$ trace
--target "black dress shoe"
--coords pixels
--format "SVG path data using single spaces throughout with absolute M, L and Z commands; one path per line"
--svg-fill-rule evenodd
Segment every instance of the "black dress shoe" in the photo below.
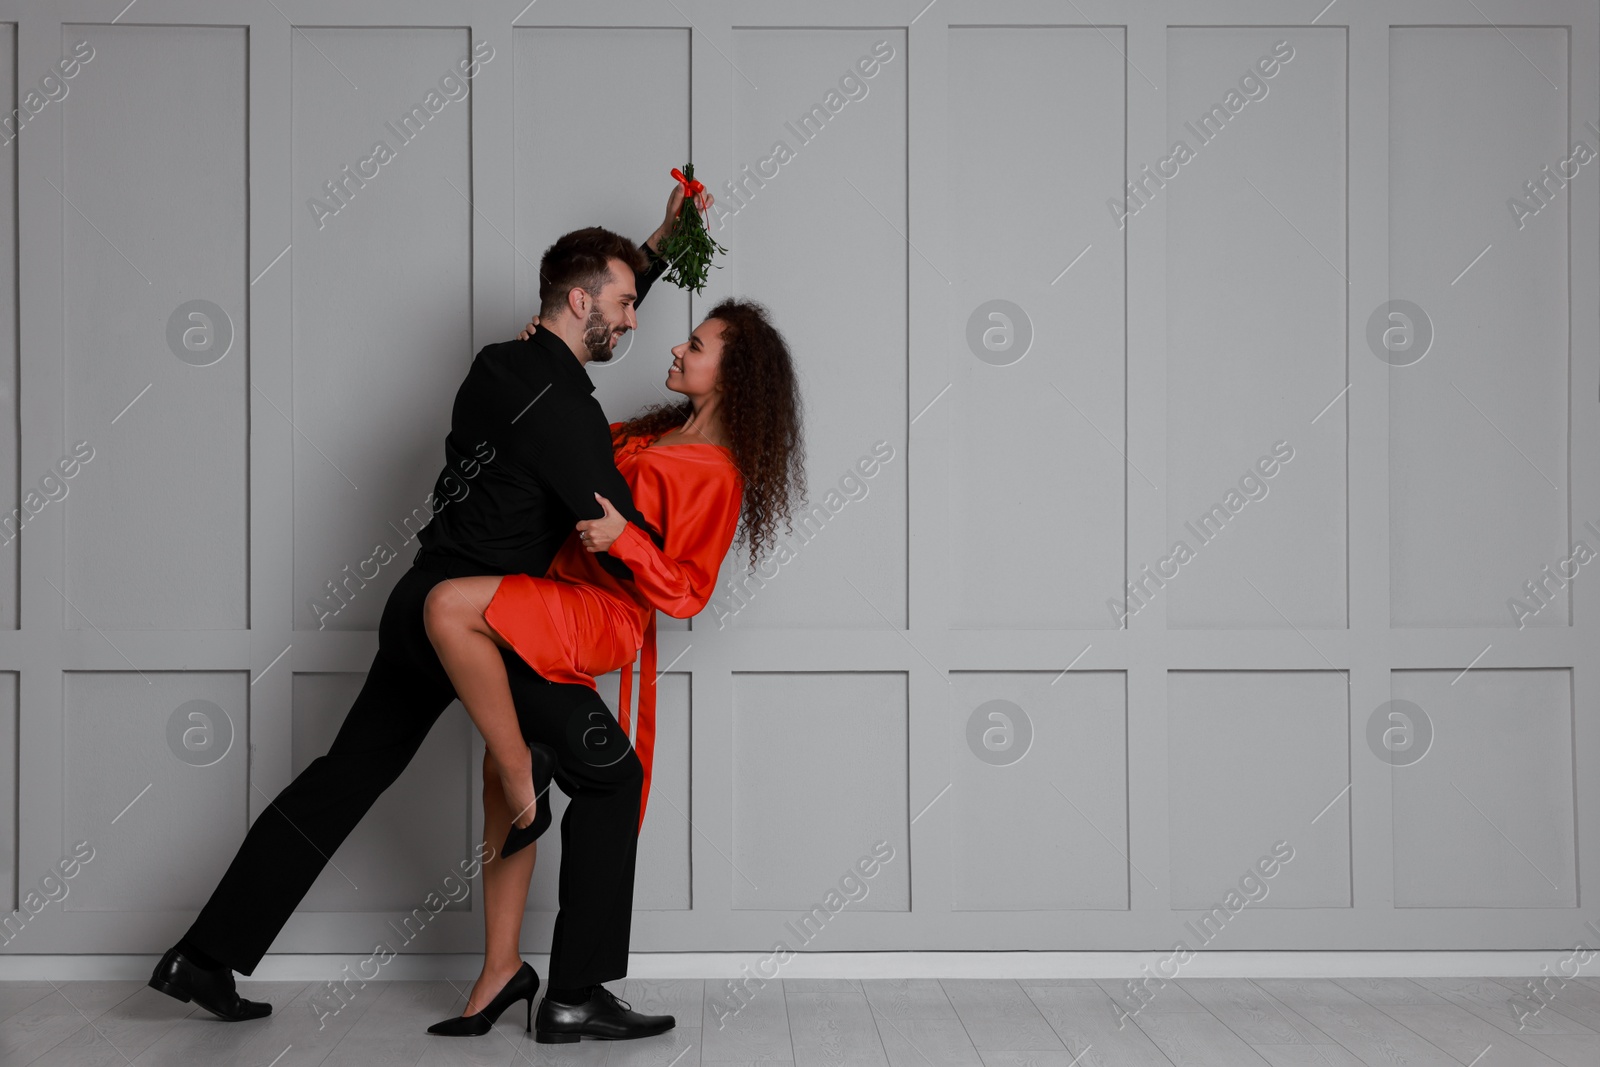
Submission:
M 428 1028 L 428 1033 L 443 1036 L 479 1036 L 488 1033 L 504 1010 L 519 999 L 527 998 L 527 1017 L 524 1028 L 530 1031 L 533 1001 L 539 988 L 540 980 L 533 968 L 525 960 L 519 969 L 483 1009 L 471 1016 L 458 1016 L 436 1023 Z
M 579 1041 L 584 1036 L 607 1040 L 631 1039 L 656 1035 L 675 1027 L 675 1018 L 671 1015 L 646 1015 L 632 1010 L 629 1005 L 601 985 L 592 985 L 589 999 L 581 1004 L 569 1005 L 553 1001 L 547 996 L 540 1004 L 535 1032 L 536 1041 L 540 1043 L 563 1043 Z
M 184 1002 L 194 1002 L 225 1021 L 240 1021 L 267 1016 L 271 1011 L 271 1003 L 250 1001 L 237 995 L 232 971 L 225 967 L 213 969 L 202 968 L 174 947 L 168 950 L 157 965 L 148 983 L 150 987 Z
M 501 858 L 510 856 L 533 842 L 547 829 L 551 822 L 550 807 L 548 800 L 548 791 L 557 763 L 556 751 L 541 743 L 533 743 L 528 746 L 531 753 L 532 776 L 537 802 L 537 809 L 533 821 L 526 827 L 519 828 L 513 822 L 501 851 Z

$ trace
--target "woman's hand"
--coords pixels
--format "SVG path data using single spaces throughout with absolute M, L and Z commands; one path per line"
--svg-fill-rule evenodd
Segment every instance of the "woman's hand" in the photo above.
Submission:
M 527 340 L 531 337 L 539 323 L 540 316 L 534 315 L 528 324 L 518 336 L 517 340 Z
M 596 492 L 595 497 L 604 510 L 604 515 L 598 519 L 579 520 L 576 525 L 581 541 L 590 553 L 606 552 L 621 534 L 627 525 L 627 520 L 612 505 L 608 499 Z

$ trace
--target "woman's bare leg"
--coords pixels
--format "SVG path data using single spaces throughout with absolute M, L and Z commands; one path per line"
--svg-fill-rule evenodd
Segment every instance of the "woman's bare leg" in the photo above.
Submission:
M 511 811 L 493 759 L 486 751 L 483 772 L 484 838 L 493 850 L 482 867 L 486 948 L 483 968 L 462 1013 L 467 1016 L 478 1012 L 496 995 L 520 968 L 522 962 L 519 951 L 520 931 L 537 850 L 537 841 L 510 858 L 504 858 L 497 852 L 511 825 Z
M 500 648 L 511 647 L 484 619 L 484 613 L 499 584 L 500 577 L 491 575 L 444 579 L 432 588 L 424 603 L 425 630 L 464 707 L 485 740 L 489 756 L 497 766 L 516 826 L 529 826 L 537 811 L 530 753 L 520 729 Z M 497 849 L 504 836 L 490 839 Z

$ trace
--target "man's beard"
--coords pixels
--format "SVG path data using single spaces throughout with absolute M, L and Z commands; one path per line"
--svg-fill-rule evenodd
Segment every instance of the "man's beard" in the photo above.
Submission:
M 613 352 L 610 342 L 613 326 L 605 318 L 596 305 L 591 311 L 585 323 L 583 340 L 593 362 L 607 362 L 612 358 Z

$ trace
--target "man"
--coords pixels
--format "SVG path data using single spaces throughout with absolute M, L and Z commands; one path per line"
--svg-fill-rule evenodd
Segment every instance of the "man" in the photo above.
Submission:
M 640 249 L 626 238 L 594 226 L 565 235 L 547 250 L 541 263 L 541 308 L 560 307 L 531 338 L 487 346 L 478 353 L 456 397 L 436 495 L 450 501 L 418 535 L 423 546 L 386 601 L 379 629 L 379 647 L 361 691 L 327 753 L 311 762 L 263 811 L 192 927 L 158 962 L 148 985 L 230 1021 L 264 1017 L 272 1006 L 238 996 L 232 971 L 250 975 L 334 852 L 381 794 L 400 775 L 455 694 L 424 630 L 422 607 L 429 589 L 444 578 L 478 574 L 543 573 L 578 519 L 601 517 L 597 492 L 660 544 L 660 535 L 639 514 L 612 457 L 608 426 L 581 359 L 608 360 L 619 338 L 637 324 L 633 310 L 668 264 L 656 254 L 684 199 L 681 185 L 673 190 L 664 222 Z M 502 650 L 523 735 L 558 752 L 557 780 L 572 798 L 562 824 L 562 857 L 548 988 L 539 1013 L 540 1039 L 627 1038 L 659 1033 L 675 1025 L 672 1015 L 644 1015 L 625 1008 L 600 983 L 626 975 L 642 769 L 628 739 L 593 689 L 545 681 L 512 652 Z M 598 561 L 623 579 L 632 577 L 625 564 L 608 554 Z M 465 496 L 449 492 L 462 476 L 472 479 Z

